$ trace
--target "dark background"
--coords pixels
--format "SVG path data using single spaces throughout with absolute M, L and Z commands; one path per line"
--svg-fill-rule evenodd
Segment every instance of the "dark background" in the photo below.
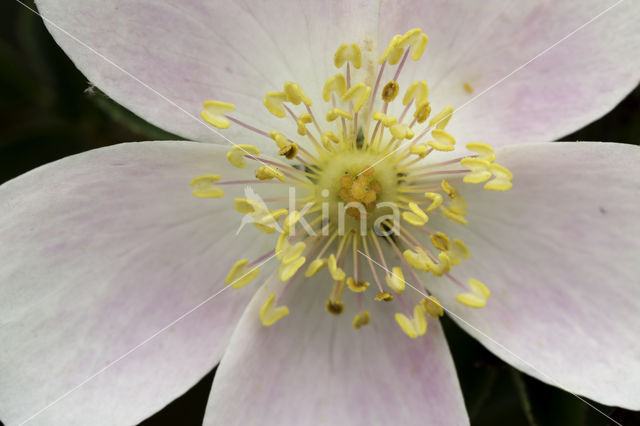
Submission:
M 0 183 L 41 165 L 66 156 L 121 142 L 180 138 L 154 127 L 113 102 L 90 84 L 52 40 L 39 17 L 12 0 L 0 2 Z M 495 357 L 445 317 L 443 323 L 456 364 L 472 425 L 601 425 L 614 424 L 574 396 L 536 380 L 519 372 Z M 640 89 L 636 89 L 617 108 L 601 119 L 562 140 L 614 141 L 640 145 Z M 184 395 L 141 424 L 147 426 L 168 424 L 197 425 L 201 423 L 215 369 Z M 593 404 L 622 425 L 640 424 L 640 413 Z

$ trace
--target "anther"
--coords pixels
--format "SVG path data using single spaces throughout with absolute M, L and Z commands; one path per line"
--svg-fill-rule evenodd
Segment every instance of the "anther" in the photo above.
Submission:
M 470 172 L 465 175 L 462 182 L 475 184 L 482 183 L 486 181 L 491 178 L 492 174 L 489 170 L 491 163 L 488 161 L 477 158 L 468 157 L 464 158 L 460 161 L 460 165 L 470 170 Z
M 322 95 L 325 102 L 329 102 L 331 98 L 331 94 L 334 92 L 341 98 L 346 91 L 346 80 L 342 74 L 337 74 L 327 80 L 323 88 Z
M 190 184 L 193 188 L 192 192 L 195 197 L 202 198 L 219 198 L 225 195 L 225 191 L 213 184 L 221 180 L 221 175 L 208 174 L 195 178 L 191 180 Z
M 426 121 L 429 116 L 431 112 L 431 107 L 430 102 L 426 101 L 421 104 L 418 104 L 414 113 L 414 117 L 418 123 L 422 123 Z
M 368 311 L 362 311 L 354 316 L 354 318 L 352 322 L 352 325 L 354 329 L 359 329 L 363 326 L 369 324 L 370 320 L 370 315 Z
M 344 102 L 355 100 L 353 108 L 355 113 L 359 112 L 362 107 L 366 102 L 369 98 L 371 91 L 371 87 L 367 86 L 363 83 L 358 83 L 345 92 L 341 99 Z
M 270 113 L 279 118 L 285 118 L 286 114 L 285 110 L 282 104 L 288 100 L 288 95 L 284 92 L 268 92 L 263 100 L 264 105 Z
M 338 315 L 342 313 L 344 310 L 344 303 L 340 300 L 332 300 L 330 299 L 326 301 L 325 306 L 326 310 L 330 313 L 334 315 Z
M 430 120 L 429 125 L 431 127 L 435 126 L 436 130 L 437 129 L 443 130 L 446 126 L 450 120 L 454 111 L 453 107 L 450 104 L 439 113 Z
M 393 267 L 391 273 L 385 276 L 386 283 L 396 294 L 400 294 L 404 291 L 405 287 L 405 282 L 403 273 L 401 267 Z
M 261 321 L 264 326 L 270 326 L 272 325 L 285 316 L 289 314 L 289 309 L 285 306 L 275 306 L 275 294 L 271 293 L 263 305 L 260 311 L 260 317 Z
M 295 105 L 300 105 L 298 104 L 303 103 L 307 106 L 312 106 L 312 102 L 307 96 L 298 84 L 291 82 L 286 82 L 284 86 L 284 91 L 287 96 L 287 100 Z
M 422 30 L 418 28 L 414 28 L 403 35 L 398 44 L 399 47 L 411 46 L 411 58 L 415 61 L 419 60 L 423 53 L 427 45 L 428 41 L 428 36 L 422 32 Z
M 329 110 L 326 115 L 326 119 L 329 123 L 335 120 L 340 117 L 350 120 L 353 120 L 353 115 L 347 111 L 340 108 L 334 108 L 330 110 Z
M 401 328 L 409 337 L 414 339 L 425 334 L 427 329 L 427 322 L 424 311 L 421 305 L 415 305 L 413 313 L 413 317 L 409 318 L 405 315 L 401 313 L 395 313 L 395 320 Z
M 488 190 L 499 191 L 505 191 L 511 188 L 512 186 L 511 180 L 513 179 L 512 173 L 506 168 L 498 164 L 493 163 L 489 169 L 492 174 L 495 177 L 484 185 L 484 189 Z
M 463 293 L 457 295 L 456 300 L 460 303 L 466 306 L 474 308 L 481 308 L 485 306 L 487 301 L 490 296 L 490 291 L 484 284 L 477 280 L 472 278 L 468 280 L 468 284 L 470 288 L 471 292 Z
M 384 291 L 377 294 L 374 299 L 376 301 L 383 301 L 388 302 L 392 301 L 394 297 L 391 293 L 385 292 Z
M 284 174 L 277 168 L 273 166 L 260 166 L 256 171 L 256 177 L 260 180 L 267 180 L 275 178 L 282 182 L 286 179 Z
M 345 62 L 349 62 L 357 69 L 359 69 L 361 65 L 361 50 L 357 44 L 341 44 L 338 48 L 334 56 L 334 64 L 336 68 L 341 68 Z
M 244 144 L 235 145 L 227 152 L 226 157 L 230 164 L 238 168 L 245 168 L 246 164 L 245 155 L 260 155 L 260 150 L 256 147 L 252 145 Z
M 213 100 L 208 100 L 203 103 L 204 110 L 201 111 L 201 115 L 204 120 L 215 127 L 222 129 L 227 129 L 230 125 L 230 121 L 223 116 L 223 114 L 235 111 L 235 105 L 229 103 Z
M 444 312 L 443 313 L 443 308 L 439 300 L 432 295 L 428 297 L 421 300 L 421 304 L 426 313 L 433 318 L 437 318 L 443 316 Z
M 412 83 L 406 91 L 402 103 L 403 105 L 407 105 L 414 100 L 416 105 L 421 105 L 425 103 L 428 97 L 429 92 L 428 87 L 426 81 L 417 81 Z
M 438 129 L 434 129 L 431 134 L 434 140 L 429 142 L 428 145 L 439 151 L 452 151 L 455 149 L 455 145 L 456 141 L 451 135 L 443 130 Z
M 346 283 L 350 290 L 354 292 L 359 293 L 363 292 L 369 287 L 370 283 L 367 281 L 358 280 L 358 281 L 351 277 L 350 277 L 346 279 Z
M 255 267 L 248 269 L 247 268 L 249 261 L 248 259 L 241 259 L 236 262 L 232 267 L 229 272 L 225 280 L 225 284 L 230 285 L 232 288 L 237 289 L 242 287 L 246 285 L 254 279 L 259 273 L 259 268 Z
M 395 99 L 399 92 L 399 84 L 392 80 L 387 83 L 382 90 L 381 96 L 384 102 L 391 102 Z

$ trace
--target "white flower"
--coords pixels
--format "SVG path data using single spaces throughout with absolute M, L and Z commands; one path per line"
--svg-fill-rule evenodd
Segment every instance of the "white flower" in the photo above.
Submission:
M 378 72 L 366 68 L 382 54 L 392 36 L 420 26 L 429 36 L 429 45 L 422 61 L 408 63 L 398 79 L 402 96 L 413 81 L 427 80 L 434 114 L 448 105 L 459 107 L 445 130 L 462 146 L 480 140 L 498 147 L 495 161 L 514 173 L 513 188 L 505 193 L 484 192 L 481 185 L 461 185 L 467 215 L 449 205 L 440 218 L 409 206 L 403 219 L 462 240 L 472 255 L 451 271 L 454 276 L 481 279 L 493 292 L 489 300 L 482 284 L 472 280 L 466 296 L 432 270 L 423 283 L 466 330 L 505 361 L 542 380 L 609 405 L 640 409 L 639 240 L 640 149 L 633 146 L 599 143 L 548 143 L 604 114 L 637 84 L 640 41 L 640 6 L 626 1 L 588 22 L 606 7 L 596 1 L 525 2 L 322 2 L 80 1 L 37 1 L 52 34 L 91 81 L 116 100 L 153 123 L 191 140 L 227 143 L 199 118 L 202 101 L 211 98 L 235 104 L 236 110 L 225 115 L 261 129 L 296 136 L 298 123 L 276 118 L 264 109 L 265 93 L 281 90 L 286 81 L 296 81 L 325 117 L 321 95 L 325 81 L 337 72 L 330 58 L 341 43 L 360 45 L 364 77 L 353 72 L 353 85 Z M 328 271 L 290 286 L 277 306 L 288 305 L 288 317 L 265 301 L 283 285 L 276 274 L 265 274 L 238 289 L 223 290 L 226 275 L 239 258 L 261 259 L 273 249 L 277 235 L 257 237 L 251 226 L 234 235 L 241 219 L 230 200 L 243 195 L 244 186 L 224 182 L 252 180 L 258 164 L 248 158 L 246 168 L 233 168 L 225 157 L 231 146 L 188 142 L 145 142 L 119 145 L 70 157 L 40 168 L 1 186 L 0 255 L 0 342 L 0 417 L 11 424 L 29 418 L 45 424 L 129 424 L 142 420 L 176 398 L 219 362 L 205 423 L 316 424 L 464 424 L 468 421 L 453 364 L 438 321 L 430 319 L 426 334 L 421 316 L 438 310 L 402 282 L 417 284 L 399 256 L 387 258 L 391 272 L 379 271 L 393 291 L 414 301 L 400 318 L 395 305 L 372 301 L 373 288 L 346 294 L 367 296 L 367 314 L 348 303 L 326 306 Z M 233 122 L 222 134 L 235 143 L 255 145 L 270 158 L 278 157 L 275 142 Z M 208 174 L 193 185 L 205 194 L 214 184 L 226 191 L 223 199 L 204 200 L 191 196 L 190 180 Z M 400 110 L 381 111 L 394 137 L 410 137 L 408 126 L 391 130 L 391 115 L 401 115 Z M 495 167 L 490 170 L 505 190 L 510 173 Z M 441 235 L 432 243 L 442 252 L 455 249 Z M 442 150 L 453 144 L 447 135 L 431 134 Z M 477 180 L 486 171 L 479 162 L 466 162 Z M 416 249 L 405 258 L 419 265 L 425 254 Z M 264 191 L 278 193 L 288 186 L 273 181 Z M 340 282 L 339 265 L 330 264 L 330 274 Z M 293 260 L 301 258 L 296 248 L 287 246 Z M 396 68 L 389 67 L 383 83 L 391 79 Z M 233 153 L 230 160 L 238 165 L 243 157 Z M 373 118 L 374 107 L 359 119 Z M 430 153 L 420 164 L 434 162 Z M 279 266 L 266 262 L 262 271 Z M 346 311 L 335 317 L 325 311 Z

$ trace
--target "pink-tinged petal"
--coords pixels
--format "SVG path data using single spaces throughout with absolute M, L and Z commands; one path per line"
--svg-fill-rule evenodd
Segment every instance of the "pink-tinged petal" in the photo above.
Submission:
M 225 288 L 224 277 L 234 261 L 245 255 L 254 256 L 267 247 L 254 239 L 248 245 L 247 233 L 235 234 L 239 221 L 232 208 L 233 190 L 222 199 L 197 199 L 191 194 L 190 179 L 203 174 L 219 173 L 228 178 L 250 175 L 249 169 L 239 170 L 227 165 L 221 147 L 187 142 L 144 142 L 118 145 L 70 157 L 36 169 L 1 186 L 0 251 L 0 342 L 0 411 L 3 421 L 13 424 L 23 421 L 56 401 L 34 419 L 39 424 L 133 424 L 149 416 L 188 389 L 218 362 L 236 323 L 254 291 L 249 287 L 216 293 Z
M 89 80 L 118 102 L 159 127 L 193 140 L 224 142 L 200 117 L 203 100 L 217 99 L 237 104 L 236 116 L 267 131 L 282 127 L 286 120 L 277 120 L 268 113 L 261 101 L 267 92 L 283 90 L 285 81 L 296 81 L 317 102 L 321 101 L 320 92 L 325 80 L 336 72 L 333 66 L 333 54 L 340 43 L 359 42 L 377 37 L 377 4 L 366 0 L 350 1 L 298 1 L 294 2 L 216 1 L 174 0 L 159 2 L 153 0 L 110 2 L 94 0 L 55 1 L 39 0 L 37 4 L 53 36 Z M 235 125 L 223 133 L 235 141 L 244 134 Z M 149 87 L 145 86 L 117 67 L 134 76 Z M 162 98 L 151 87 L 172 102 Z M 104 58 L 91 51 L 91 47 Z
M 442 279 L 429 285 L 449 310 L 459 317 L 458 322 L 489 349 L 508 362 L 543 381 L 603 403 L 633 409 L 640 408 L 640 287 L 640 202 L 640 148 L 628 145 L 601 143 L 554 143 L 517 146 L 498 150 L 496 161 L 508 167 L 514 173 L 513 188 L 505 193 L 491 193 L 478 187 L 462 192 L 468 203 L 468 226 L 451 229 L 451 236 L 462 239 L 471 250 L 471 258 L 451 272 L 464 283 L 469 278 L 476 278 L 488 286 L 492 293 L 486 308 L 474 310 L 456 303 L 453 298 L 460 288 Z
M 407 87 L 409 81 L 426 79 L 430 86 L 430 99 L 434 110 L 440 110 L 445 106 L 462 107 L 453 117 L 449 125 L 453 135 L 461 142 L 480 140 L 497 145 L 517 144 L 558 139 L 580 128 L 609 111 L 640 82 L 640 29 L 640 3 L 633 1 L 569 0 L 514 2 L 499 0 L 477 2 L 441 0 L 428 1 L 401 0 L 382 3 L 381 41 L 415 26 L 422 28 L 429 36 L 429 42 L 422 61 L 415 66 L 409 61 L 401 86 Z M 464 83 L 471 85 L 472 93 L 465 90 Z
M 271 292 L 277 292 L 284 286 L 272 276 L 254 297 L 239 323 L 216 374 L 204 424 L 318 424 L 361 425 L 406 424 L 455 425 L 469 424 L 452 359 L 438 321 L 430 320 L 426 335 L 415 340 L 408 338 L 392 319 L 398 304 L 385 304 L 369 300 L 365 302 L 371 314 L 371 323 L 356 331 L 350 326 L 358 304 L 347 301 L 345 313 L 336 317 L 325 311 L 324 305 L 332 284 L 323 278 L 294 282 L 285 295 L 282 303 L 289 307 L 291 313 L 269 327 L 263 327 L 258 316 L 261 306 Z

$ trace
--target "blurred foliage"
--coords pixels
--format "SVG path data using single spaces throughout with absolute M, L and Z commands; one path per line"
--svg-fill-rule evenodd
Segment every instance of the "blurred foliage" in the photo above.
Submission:
M 39 17 L 12 1 L 0 3 L 0 182 L 62 157 L 121 142 L 180 138 L 151 125 L 115 103 L 88 82 L 50 37 Z M 614 424 L 575 396 L 536 380 L 517 371 L 494 356 L 445 317 L 443 324 L 456 364 L 472 425 L 492 425 L 499 424 L 536 426 L 551 425 L 592 425 Z M 562 139 L 570 140 L 615 141 L 640 145 L 640 90 L 636 89 L 614 110 L 601 119 Z M 143 423 L 147 426 L 167 424 L 197 425 L 201 421 L 215 369 L 183 396 Z M 640 413 L 593 404 L 597 408 L 622 424 L 640 424 Z

